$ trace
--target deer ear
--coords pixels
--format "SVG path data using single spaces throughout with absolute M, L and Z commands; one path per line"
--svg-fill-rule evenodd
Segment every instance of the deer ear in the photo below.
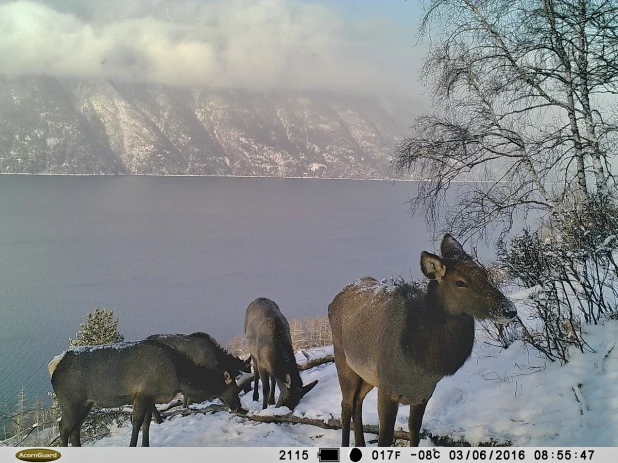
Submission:
M 318 382 L 318 380 L 313 381 L 313 382 L 303 386 L 302 389 L 302 394 L 303 396 L 308 393 L 311 389 L 313 389 Z
M 441 245 L 441 253 L 443 257 L 463 259 L 466 258 L 470 258 L 461 245 L 458 241 L 449 234 L 445 234 L 442 240 Z
M 226 371 L 224 371 L 224 374 L 223 374 L 225 382 L 227 385 L 231 384 L 231 383 L 233 380 L 229 373 Z
M 285 379 L 285 387 L 288 389 L 292 388 L 291 387 L 291 378 L 289 374 L 286 374 Z
M 446 272 L 446 268 L 439 256 L 423 251 L 421 254 L 421 268 L 424 275 L 430 279 L 440 281 L 444 276 Z

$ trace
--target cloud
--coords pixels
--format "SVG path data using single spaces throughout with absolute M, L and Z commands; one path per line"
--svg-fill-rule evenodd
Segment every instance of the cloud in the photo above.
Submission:
M 49 0 L 45 2 L 23 1 L 0 1 L 0 75 L 47 75 L 64 78 L 103 79 L 151 82 L 171 85 L 258 89 L 283 88 L 344 90 L 358 92 L 409 91 L 410 81 L 416 81 L 413 68 L 404 63 L 411 56 L 397 56 L 396 41 L 386 20 L 348 19 L 327 4 L 285 0 L 167 0 L 163 1 L 115 0 L 101 2 Z

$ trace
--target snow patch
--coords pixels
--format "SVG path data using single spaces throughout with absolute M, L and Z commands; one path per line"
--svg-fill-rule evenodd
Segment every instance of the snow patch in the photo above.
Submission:
M 50 377 L 53 376 L 53 373 L 55 370 L 60 361 L 65 357 L 66 351 L 62 353 L 53 357 L 53 358 L 48 365 L 48 370 Z
M 375 297 L 380 294 L 390 294 L 399 288 L 408 285 L 411 287 L 415 287 L 422 288 L 422 283 L 415 282 L 411 283 L 405 281 L 403 278 L 397 277 L 384 278 L 379 281 L 370 277 L 366 277 L 355 281 L 352 284 L 357 287 L 361 291 L 371 291 Z
M 54 137 L 50 137 L 46 139 L 46 141 L 47 147 L 51 149 L 52 148 L 57 145 L 60 141 L 58 138 Z
M 79 346 L 69 349 L 64 352 L 69 352 L 82 353 L 91 352 L 99 350 L 108 349 L 123 350 L 132 347 L 141 342 L 142 341 L 133 341 L 131 342 L 122 342 L 110 344 L 106 344 L 90 346 Z
M 422 426 L 422 431 L 454 440 L 465 440 L 474 445 L 491 441 L 518 446 L 562 446 L 569 447 L 618 446 L 618 398 L 615 385 L 618 380 L 618 351 L 615 347 L 618 336 L 618 320 L 608 320 L 602 325 L 586 327 L 587 340 L 594 352 L 573 352 L 570 362 L 565 366 L 545 360 L 538 351 L 518 341 L 506 349 L 494 345 L 479 324 L 472 356 L 455 374 L 440 381 L 427 407 Z M 177 416 L 160 424 L 151 424 L 151 446 L 205 446 L 340 447 L 341 431 L 300 424 L 259 422 L 225 412 L 206 415 Z M 318 385 L 301 400 L 293 415 L 328 421 L 341 415 L 341 394 L 335 364 L 330 362 L 300 373 L 305 384 L 318 378 Z M 127 423 L 118 428 L 113 428 L 110 436 L 85 445 L 127 447 L 132 427 Z M 261 400 L 253 401 L 250 393 L 240 395 L 242 406 L 252 414 L 272 416 L 288 413 L 288 409 L 271 407 L 263 411 Z M 364 424 L 378 425 L 377 388 L 367 394 L 363 407 Z M 394 429 L 407 431 L 409 407 L 401 405 L 398 411 Z M 312 358 L 331 351 L 331 347 L 305 352 Z M 430 439 L 422 439 L 420 446 L 432 446 Z M 367 440 L 374 441 L 377 436 L 367 433 Z M 384 286 L 380 281 L 373 285 Z

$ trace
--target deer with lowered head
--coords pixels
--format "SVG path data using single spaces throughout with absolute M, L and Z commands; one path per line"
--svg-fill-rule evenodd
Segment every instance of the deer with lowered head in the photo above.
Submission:
M 188 356 L 194 362 L 199 365 L 212 369 L 218 369 L 226 371 L 235 378 L 237 383 L 242 387 L 245 379 L 250 380 L 250 376 L 251 366 L 250 359 L 243 360 L 233 355 L 223 348 L 217 340 L 208 334 L 203 332 L 196 332 L 191 334 L 157 334 L 149 336 L 147 339 L 161 342 Z M 212 395 L 195 396 L 191 396 L 187 393 L 183 393 L 183 406 L 186 409 L 190 403 L 197 403 L 213 398 Z M 153 413 L 156 422 L 162 422 L 162 418 L 155 406 Z M 245 385 L 250 386 L 249 381 Z
M 258 380 L 262 379 L 263 389 L 263 410 L 270 404 L 274 404 L 275 384 L 279 387 L 280 393 L 276 407 L 285 406 L 293 410 L 304 396 L 317 384 L 317 380 L 304 386 L 295 358 L 292 346 L 289 323 L 275 302 L 266 298 L 258 298 L 249 304 L 246 312 L 245 323 L 245 329 L 246 343 L 250 353 L 254 371 L 254 384 L 253 401 L 259 400 Z

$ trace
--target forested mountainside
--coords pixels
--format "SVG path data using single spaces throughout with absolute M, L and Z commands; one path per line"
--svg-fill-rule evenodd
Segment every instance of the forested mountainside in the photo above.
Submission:
M 390 168 L 394 145 L 407 134 L 414 115 L 422 111 L 412 101 L 305 91 L 275 91 L 263 92 L 175 88 L 156 85 L 105 81 L 64 80 L 47 77 L 27 77 L 9 78 L 0 76 L 0 173 L 74 174 L 124 174 L 258 176 L 352 178 L 394 178 L 396 173 Z

